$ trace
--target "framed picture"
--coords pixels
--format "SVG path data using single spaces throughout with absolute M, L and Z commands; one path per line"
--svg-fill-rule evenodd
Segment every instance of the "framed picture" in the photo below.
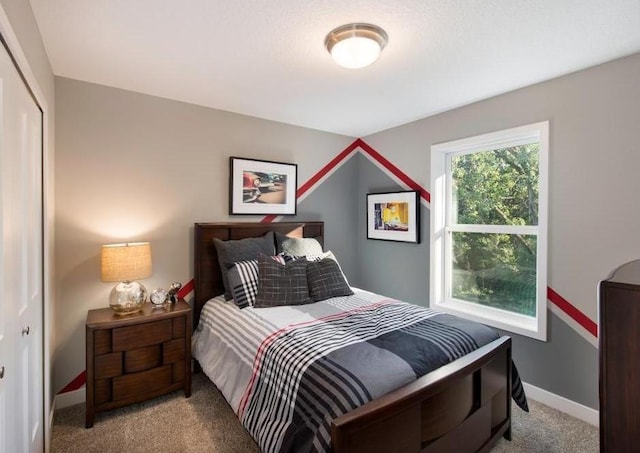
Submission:
M 293 164 L 234 157 L 230 157 L 230 214 L 271 215 L 296 215 L 297 165 Z
M 415 191 L 403 191 L 399 192 L 379 193 L 367 194 L 367 239 L 383 240 L 416 243 L 420 242 L 419 232 L 420 228 L 419 221 L 419 193 Z

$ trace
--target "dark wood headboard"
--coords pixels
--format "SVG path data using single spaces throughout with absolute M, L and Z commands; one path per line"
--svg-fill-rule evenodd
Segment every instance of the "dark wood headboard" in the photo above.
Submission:
M 194 274 L 195 284 L 194 288 L 193 323 L 194 329 L 198 324 L 201 310 L 207 301 L 214 297 L 224 293 L 222 279 L 216 250 L 214 245 L 213 238 L 217 238 L 221 240 L 235 240 L 262 236 L 269 231 L 275 231 L 293 237 L 324 237 L 324 222 L 320 221 L 311 222 L 241 223 L 194 223 Z

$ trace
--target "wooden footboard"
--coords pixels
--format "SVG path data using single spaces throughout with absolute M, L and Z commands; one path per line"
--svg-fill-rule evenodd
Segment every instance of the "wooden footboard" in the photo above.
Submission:
M 332 426 L 333 453 L 378 452 L 421 452 L 425 453 L 448 452 L 462 453 L 487 451 L 503 436 L 510 440 L 511 432 L 511 339 L 505 336 L 453 362 L 430 373 L 408 385 L 370 402 L 334 420 Z

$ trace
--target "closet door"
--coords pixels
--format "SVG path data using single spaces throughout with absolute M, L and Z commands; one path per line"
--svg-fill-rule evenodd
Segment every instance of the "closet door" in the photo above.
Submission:
M 0 452 L 30 452 L 43 451 L 44 416 L 43 411 L 43 295 L 42 180 L 42 114 L 16 69 L 5 48 L 0 45 L 0 195 L 0 308 L 0 416 Z

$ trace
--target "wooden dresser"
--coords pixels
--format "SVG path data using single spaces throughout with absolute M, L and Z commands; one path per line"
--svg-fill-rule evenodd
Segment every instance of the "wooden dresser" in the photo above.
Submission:
M 600 283 L 599 307 L 600 379 L 600 451 L 612 453 L 640 452 L 640 280 L 640 260 L 623 265 L 614 272 L 610 278 Z
M 191 308 L 183 299 L 175 303 L 166 305 L 162 308 L 155 308 L 148 302 L 139 313 L 122 316 L 117 315 L 109 308 L 89 310 L 86 322 L 86 365 L 87 373 L 86 396 L 86 428 L 92 427 L 96 413 L 139 402 L 183 388 L 186 398 L 191 395 L 191 347 L 192 321 Z

